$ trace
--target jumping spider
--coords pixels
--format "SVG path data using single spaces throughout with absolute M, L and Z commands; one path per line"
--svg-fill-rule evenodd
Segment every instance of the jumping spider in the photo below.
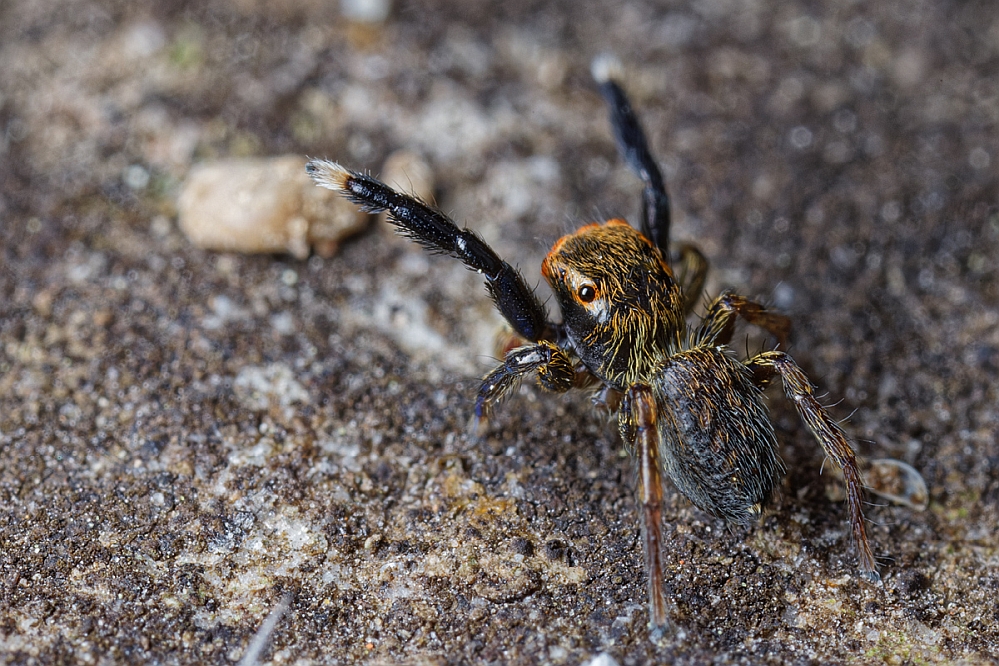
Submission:
M 663 482 L 667 476 L 695 505 L 734 524 L 746 525 L 758 517 L 785 471 L 777 453 L 777 440 L 762 397 L 765 386 L 780 377 L 785 393 L 826 454 L 842 469 L 846 484 L 848 510 L 862 576 L 874 583 L 881 581 L 868 540 L 862 508 L 863 483 L 854 453 L 842 430 L 815 397 L 811 383 L 792 358 L 781 351 L 765 351 L 740 362 L 729 347 L 737 317 L 772 334 L 782 345 L 790 331 L 790 320 L 728 290 L 713 300 L 699 324 L 688 327 L 688 319 L 702 291 L 708 266 L 702 254 L 691 245 L 669 246 L 670 205 L 663 178 L 648 148 L 645 136 L 622 87 L 609 75 L 597 76 L 622 156 L 644 182 L 641 233 L 619 218 L 587 225 L 558 240 L 544 260 L 540 271 L 551 287 L 562 315 L 562 324 L 551 321 L 542 303 L 517 270 L 503 260 L 479 237 L 420 200 L 330 161 L 312 161 L 305 167 L 317 184 L 336 191 L 369 212 L 388 211 L 388 221 L 430 251 L 452 255 L 485 276 L 489 294 L 521 342 L 482 381 L 474 411 L 479 420 L 526 375 L 536 374 L 543 387 L 560 393 L 575 388 L 597 390 L 595 400 L 616 412 L 621 437 L 637 460 L 639 504 L 648 587 L 650 627 L 661 636 L 672 625 L 663 586 L 662 523 Z

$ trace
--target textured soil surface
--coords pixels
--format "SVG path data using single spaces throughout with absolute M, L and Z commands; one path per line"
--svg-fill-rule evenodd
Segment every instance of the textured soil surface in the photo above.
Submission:
M 619 663 L 995 663 L 999 654 L 999 401 L 999 17 L 992 2 L 706 0 L 615 5 L 592 0 L 396 2 L 384 22 L 350 21 L 333 2 L 4 0 L 0 16 L 0 664 L 113 663 L 222 664 L 240 661 L 269 613 L 287 605 L 257 660 L 270 663 L 583 663 L 603 654 Z M 223 254 L 196 249 L 177 229 L 175 201 L 191 165 L 214 158 L 298 154 L 327 157 L 377 173 L 388 154 L 403 147 L 421 153 L 435 174 L 437 202 L 536 280 L 544 252 L 558 236 L 596 218 L 638 218 L 640 183 L 620 162 L 588 68 L 594 55 L 615 52 L 673 193 L 676 239 L 696 242 L 713 263 L 708 294 L 731 286 L 790 315 L 795 323 L 790 349 L 866 457 L 903 459 L 923 473 L 931 501 L 925 512 L 874 501 L 868 513 L 885 584 L 877 588 L 859 579 L 839 482 L 788 403 L 776 392 L 769 403 L 789 472 L 772 509 L 752 528 L 730 529 L 667 488 L 666 583 L 686 638 L 650 643 L 631 462 L 614 430 L 582 394 L 550 395 L 530 382 L 498 409 L 482 442 L 466 430 L 480 376 L 493 365 L 493 339 L 501 325 L 476 274 L 372 227 L 329 258 Z M 746 330 L 733 343 L 740 352 L 768 343 Z

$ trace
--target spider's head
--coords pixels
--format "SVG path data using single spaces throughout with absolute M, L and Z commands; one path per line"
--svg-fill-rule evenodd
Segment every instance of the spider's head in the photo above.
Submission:
M 685 327 L 680 289 L 663 257 L 650 241 L 624 221 L 615 219 L 602 224 L 590 224 L 558 240 L 542 264 L 542 273 L 551 286 L 562 312 L 565 326 L 579 356 L 590 369 L 607 382 L 622 385 L 637 381 L 666 354 L 675 351 Z

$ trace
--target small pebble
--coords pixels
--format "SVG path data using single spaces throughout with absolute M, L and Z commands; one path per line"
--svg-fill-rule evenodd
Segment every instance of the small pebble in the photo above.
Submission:
M 346 200 L 327 190 L 316 188 L 305 172 L 305 160 L 297 156 L 267 158 L 229 159 L 205 162 L 193 168 L 184 184 L 178 200 L 179 226 L 193 244 L 204 249 L 243 253 L 288 253 L 300 259 L 306 258 L 312 248 L 323 257 L 332 256 L 344 239 L 364 228 L 368 217 Z
M 869 466 L 865 473 L 865 479 L 871 492 L 897 504 L 909 507 L 918 511 L 926 510 L 929 502 L 929 493 L 925 482 L 919 472 L 903 461 L 892 459 L 878 459 L 870 461 Z
M 608 653 L 604 652 L 599 654 L 586 662 L 583 666 L 618 666 L 618 662 Z
M 347 19 L 364 23 L 381 23 L 386 20 L 391 9 L 391 4 L 390 0 L 341 0 L 340 5 L 341 14 Z

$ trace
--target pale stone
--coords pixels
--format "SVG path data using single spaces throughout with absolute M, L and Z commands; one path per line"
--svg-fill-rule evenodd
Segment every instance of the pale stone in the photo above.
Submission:
M 307 257 L 311 248 L 322 256 L 332 256 L 341 241 L 362 229 L 366 224 L 367 216 L 337 194 L 315 186 L 305 172 L 305 160 L 297 155 L 267 158 L 227 159 L 201 163 L 193 168 L 187 178 L 178 199 L 179 226 L 191 242 L 204 249 L 243 253 L 289 253 L 300 259 Z

